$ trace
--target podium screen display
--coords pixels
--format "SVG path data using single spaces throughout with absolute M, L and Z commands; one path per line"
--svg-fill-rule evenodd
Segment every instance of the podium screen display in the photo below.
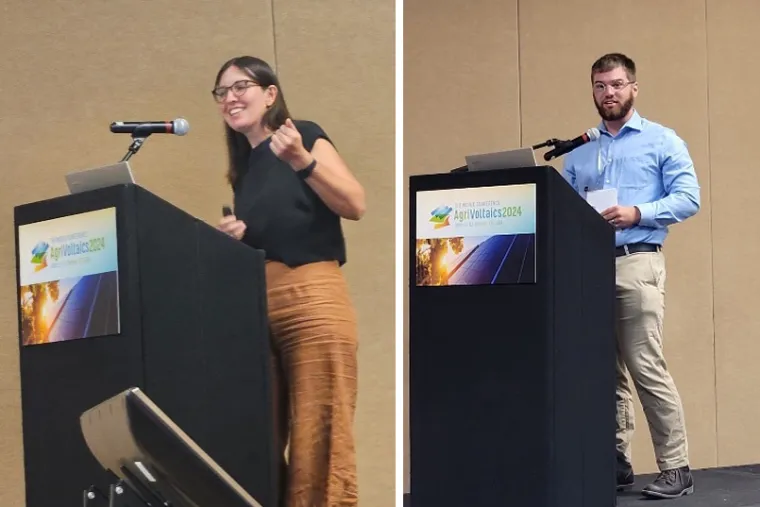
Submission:
M 23 346 L 52 343 L 100 336 L 117 335 L 120 331 L 116 208 L 112 207 L 20 226 L 18 230 L 19 294 L 19 313 L 21 321 L 21 342 Z
M 523 284 L 535 282 L 536 184 L 519 184 L 424 191 L 416 192 L 415 272 L 416 286 Z

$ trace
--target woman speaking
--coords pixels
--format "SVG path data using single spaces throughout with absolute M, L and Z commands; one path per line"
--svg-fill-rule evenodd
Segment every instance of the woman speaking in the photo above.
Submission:
M 357 392 L 357 320 L 340 267 L 347 261 L 340 219 L 360 220 L 365 210 L 365 191 L 347 167 L 323 129 L 313 121 L 292 121 L 277 77 L 267 62 L 246 55 L 226 62 L 219 71 L 212 94 L 224 119 L 229 157 L 228 180 L 234 192 L 234 213 L 220 219 L 219 230 L 265 252 L 268 308 L 274 358 L 277 442 L 285 477 L 282 506 L 291 507 L 333 507 L 358 505 L 358 497 L 353 426 Z M 285 466 L 285 447 L 290 449 Z

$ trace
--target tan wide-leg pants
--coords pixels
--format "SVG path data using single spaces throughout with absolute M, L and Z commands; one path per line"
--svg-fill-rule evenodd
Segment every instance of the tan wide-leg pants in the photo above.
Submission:
M 663 352 L 663 327 L 666 271 L 664 255 L 661 251 L 652 253 L 637 253 L 616 258 L 618 327 L 617 332 L 618 357 L 617 366 L 617 449 L 630 460 L 630 444 L 634 429 L 634 411 L 632 390 L 626 375 L 627 369 L 637 391 L 649 427 L 659 470 L 665 470 L 688 465 L 688 448 L 683 407 L 678 391 L 668 369 Z
M 278 451 L 281 457 L 284 476 L 281 507 L 355 507 L 358 503 L 357 477 L 353 428 L 357 394 L 357 328 L 355 312 L 350 300 L 347 285 L 336 262 L 322 262 L 291 268 L 279 263 L 268 262 L 266 266 L 267 290 L 270 323 L 273 337 L 273 358 L 275 377 L 275 405 Z

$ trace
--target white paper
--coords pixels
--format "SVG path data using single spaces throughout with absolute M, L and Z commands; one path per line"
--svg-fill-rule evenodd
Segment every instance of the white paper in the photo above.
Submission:
M 587 196 L 586 199 L 589 204 L 600 213 L 609 208 L 617 205 L 618 203 L 617 189 L 615 188 L 606 189 L 587 192 Z

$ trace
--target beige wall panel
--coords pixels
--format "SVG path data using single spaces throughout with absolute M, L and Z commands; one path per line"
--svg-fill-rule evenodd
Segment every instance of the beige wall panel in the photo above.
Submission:
M 709 248 L 695 248 L 689 245 L 710 245 L 710 205 L 708 141 L 704 3 L 697 0 L 672 3 L 650 0 L 629 4 L 610 4 L 601 9 L 598 3 L 589 0 L 569 2 L 532 0 L 520 2 L 520 33 L 523 142 L 528 146 L 551 137 L 572 138 L 600 123 L 591 96 L 590 68 L 594 60 L 606 52 L 622 51 L 633 58 L 638 67 L 639 93 L 637 108 L 643 116 L 672 128 L 688 143 L 702 187 L 702 208 L 700 213 L 686 223 L 672 227 L 666 246 L 668 277 L 666 292 L 665 354 L 684 402 L 692 466 L 716 466 L 715 385 L 713 355 L 711 254 Z M 644 415 L 637 400 L 637 430 L 634 443 L 634 465 L 639 473 L 656 469 L 649 432 Z M 615 30 L 614 42 L 600 43 L 599 30 Z M 679 23 L 683 29 L 672 30 Z
M 139 184 L 198 217 L 216 224 L 222 204 L 232 200 L 224 182 L 225 162 L 222 123 L 210 94 L 217 68 L 231 56 L 252 51 L 270 59 L 274 51 L 270 2 L 266 0 L 227 0 L 222 8 L 218 2 L 179 3 L 170 1 L 86 0 L 75 2 L 5 0 L 0 19 L 0 151 L 3 155 L 0 176 L 0 275 L 0 389 L 3 393 L 0 438 L 3 448 L 0 464 L 0 505 L 23 506 L 23 486 L 18 365 L 14 238 L 11 207 L 68 193 L 63 179 L 66 172 L 117 162 L 129 147 L 130 136 L 110 134 L 108 126 L 114 120 L 165 120 L 183 116 L 191 123 L 191 131 L 185 138 L 159 134 L 150 138 L 132 163 Z
M 472 153 L 507 149 L 519 142 L 519 109 L 517 51 L 516 0 L 480 0 L 475 8 L 470 2 L 437 1 L 408 1 L 405 6 L 404 59 L 404 168 L 405 174 L 442 172 L 464 164 L 464 155 Z
M 517 26 L 517 0 L 478 0 L 476 9 L 473 3 L 451 1 L 405 1 L 404 10 L 404 166 L 404 252 L 408 252 L 408 176 L 412 174 L 443 172 L 465 164 L 464 158 L 467 154 L 508 149 L 518 145 L 520 137 L 519 108 Z M 410 457 L 409 452 L 408 389 L 408 316 L 405 303 L 404 320 L 404 491 L 409 492 Z M 407 301 L 408 261 L 404 255 L 404 297 Z
M 317 10 L 309 0 L 274 3 L 275 32 L 277 67 L 291 112 L 295 117 L 316 121 L 324 128 L 367 191 L 367 213 L 359 223 L 344 221 L 348 255 L 345 271 L 358 312 L 359 324 L 359 395 L 356 425 L 360 502 L 367 507 L 385 507 L 394 504 L 395 498 L 395 184 L 395 6 L 393 0 L 380 0 L 373 2 L 349 2 L 334 0 L 320 3 Z
M 760 369 L 756 363 L 760 353 L 760 318 L 758 314 L 760 277 L 756 262 L 760 256 L 760 239 L 756 232 L 760 226 L 760 220 L 753 211 L 757 206 L 757 164 L 753 162 L 752 150 L 756 145 L 754 120 L 760 113 L 760 108 L 747 85 L 760 79 L 760 71 L 757 66 L 760 37 L 757 27 L 760 22 L 760 3 L 753 0 L 708 0 L 708 19 L 711 163 L 713 186 L 713 235 L 715 294 L 715 314 L 719 465 L 729 465 L 760 462 L 760 427 L 755 423 L 760 417 L 760 405 L 757 401 L 760 390 Z
M 2 476 L 2 482 L 0 482 L 0 505 L 11 507 L 24 507 L 24 479 L 22 433 L 20 412 L 19 407 L 21 402 L 19 390 L 0 390 L 0 445 L 0 472 Z

